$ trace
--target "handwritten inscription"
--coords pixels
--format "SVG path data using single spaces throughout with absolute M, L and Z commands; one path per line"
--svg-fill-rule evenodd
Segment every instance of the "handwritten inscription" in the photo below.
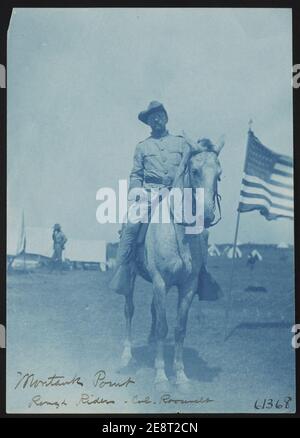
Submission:
M 209 398 L 204 398 L 204 397 L 192 399 L 174 398 L 171 394 L 167 393 L 161 395 L 159 400 L 157 401 L 152 400 L 150 396 L 148 395 L 141 398 L 137 395 L 136 395 L 132 398 L 130 402 L 134 404 L 173 404 L 177 405 L 188 404 L 206 404 L 215 401 Z M 127 400 L 126 403 L 128 403 Z
M 23 389 L 28 388 L 26 387 L 32 388 L 47 387 L 56 386 L 56 387 L 72 385 L 78 385 L 83 386 L 83 384 L 80 377 L 75 376 L 71 379 L 67 379 L 63 376 L 57 375 L 55 374 L 44 379 L 36 378 L 34 373 L 28 373 L 24 374 L 18 371 L 19 379 L 15 387 L 16 390 L 19 386 Z
M 33 406 L 43 407 L 44 406 L 51 406 L 56 408 L 57 409 L 62 406 L 67 406 L 67 401 L 66 403 L 65 399 L 61 400 L 62 401 L 54 400 L 50 401 L 50 400 L 43 399 L 41 395 L 35 395 L 30 402 L 28 406 L 31 408 Z
M 106 373 L 104 370 L 100 370 L 95 374 L 94 378 L 93 383 L 94 386 L 99 388 L 110 387 L 116 387 L 118 388 L 127 387 L 131 384 L 135 384 L 135 381 L 130 377 L 124 380 L 120 381 L 112 381 L 106 378 Z
M 207 404 L 214 401 L 208 397 L 178 398 L 170 393 L 163 393 L 155 397 L 148 394 L 135 394 L 128 399 L 126 389 L 137 383 L 131 376 L 117 379 L 110 378 L 104 369 L 100 369 L 89 379 L 84 379 L 80 376 L 67 377 L 62 374 L 55 374 L 45 377 L 39 376 L 32 372 L 28 372 L 24 373 L 19 371 L 17 374 L 17 381 L 14 388 L 22 391 L 37 390 L 38 394 L 33 395 L 28 404 L 28 408 L 48 408 L 63 409 L 70 406 L 103 406 L 120 404 L 121 403 L 135 405 L 178 405 Z M 75 397 L 72 388 L 72 400 L 68 399 L 63 389 L 67 387 L 78 388 L 84 388 L 84 392 L 80 391 Z M 59 392 L 60 396 L 53 396 L 53 389 Z M 51 388 L 51 396 L 43 392 Z M 92 386 L 94 389 L 93 393 L 89 391 Z M 112 392 L 108 397 L 111 390 Z
M 180 399 L 172 398 L 171 394 L 163 394 L 160 399 L 160 403 L 169 404 L 206 404 L 215 401 L 208 398 L 204 398 L 202 397 L 198 399 Z
M 82 393 L 80 399 L 76 405 L 99 405 L 103 404 L 107 405 L 111 404 L 115 404 L 117 402 L 114 400 L 108 399 L 102 398 L 104 397 L 95 396 L 92 394 L 88 394 L 84 393 L 83 395 Z
M 24 389 L 29 388 L 52 387 L 59 387 L 70 386 L 74 385 L 85 386 L 80 376 L 75 376 L 71 378 L 67 378 L 63 375 L 58 375 L 54 374 L 45 378 L 38 377 L 33 373 L 27 373 L 17 372 L 19 377 L 17 382 L 15 386 L 15 389 L 19 388 Z M 106 371 L 102 369 L 96 372 L 93 378 L 92 383 L 94 387 L 101 388 L 126 388 L 130 385 L 136 382 L 130 377 L 126 378 L 122 380 L 118 381 L 113 380 L 107 377 Z

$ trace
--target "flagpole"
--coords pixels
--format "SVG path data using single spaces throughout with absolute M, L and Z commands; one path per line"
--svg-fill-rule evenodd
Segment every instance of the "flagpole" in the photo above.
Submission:
M 225 340 L 226 340 L 229 334 L 229 326 L 228 328 L 229 322 L 230 313 L 232 302 L 232 290 L 234 273 L 236 253 L 237 242 L 240 222 L 240 211 L 238 210 L 234 239 L 233 248 L 231 268 L 229 280 L 229 286 L 225 307 L 225 328 L 224 326 Z M 253 121 L 251 118 L 249 121 L 248 137 L 252 131 L 252 127 Z M 246 157 L 245 155 L 244 166 L 245 166 Z
M 228 325 L 232 300 L 232 292 L 233 278 L 235 265 L 236 251 L 238 235 L 240 220 L 240 211 L 238 211 L 237 219 L 236 224 L 234 240 L 233 247 L 232 259 L 230 275 L 229 286 L 226 303 L 225 316 L 225 339 L 226 339 L 229 333 L 228 332 L 229 328 Z
M 22 210 L 22 219 L 21 228 L 20 245 L 22 246 L 23 256 L 23 271 L 24 273 L 27 272 L 26 265 L 26 248 L 25 241 L 26 243 L 25 232 L 25 220 L 24 207 Z

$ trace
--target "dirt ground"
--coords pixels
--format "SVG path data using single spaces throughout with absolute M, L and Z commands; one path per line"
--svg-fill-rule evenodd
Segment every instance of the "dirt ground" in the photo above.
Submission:
M 150 322 L 151 285 L 139 278 L 136 285 L 133 330 L 133 360 L 126 369 L 121 367 L 120 360 L 123 347 L 125 323 L 123 311 L 124 298 L 114 294 L 107 288 L 112 271 L 74 271 L 50 274 L 43 269 L 28 273 L 15 273 L 7 275 L 7 412 L 202 412 L 292 412 L 295 407 L 295 352 L 291 345 L 292 336 L 291 328 L 294 323 L 294 298 L 292 268 L 292 252 L 270 249 L 263 252 L 263 261 L 258 263 L 252 275 L 247 265 L 245 257 L 236 261 L 229 317 L 225 319 L 225 310 L 227 305 L 230 267 L 231 261 L 223 256 L 209 258 L 209 270 L 219 283 L 225 296 L 217 301 L 200 301 L 196 297 L 191 306 L 184 352 L 185 370 L 191 382 L 185 389 L 174 386 L 172 366 L 177 293 L 175 289 L 170 291 L 167 302 L 169 331 L 165 349 L 166 367 L 169 383 L 167 388 L 154 388 L 154 348 L 147 344 Z M 79 376 L 82 384 L 46 385 L 40 382 L 33 384 L 34 379 L 44 380 L 55 374 L 69 380 Z M 24 387 L 26 373 L 33 375 Z M 254 286 L 261 290 L 247 291 L 247 286 Z M 120 386 L 110 386 L 114 382 Z

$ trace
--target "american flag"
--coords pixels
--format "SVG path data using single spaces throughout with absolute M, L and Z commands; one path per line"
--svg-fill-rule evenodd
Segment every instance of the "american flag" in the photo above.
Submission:
M 238 211 L 242 212 L 246 212 L 254 210 L 259 210 L 262 215 L 269 220 L 275 219 L 281 217 L 287 217 L 292 219 L 294 215 L 293 188 L 293 159 L 287 156 L 278 154 L 272 151 L 262 144 L 254 134 L 252 130 L 248 131 L 248 140 L 246 157 L 239 203 Z

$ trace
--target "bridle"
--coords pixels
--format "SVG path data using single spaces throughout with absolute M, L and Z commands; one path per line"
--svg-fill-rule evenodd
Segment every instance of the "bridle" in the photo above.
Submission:
M 214 203 L 217 202 L 218 209 L 219 213 L 219 217 L 215 222 L 211 223 L 209 227 L 212 227 L 218 224 L 222 218 L 221 203 L 222 198 L 220 194 L 218 192 L 218 183 L 217 181 L 216 188 L 216 189 L 214 193 Z M 215 151 L 211 151 L 213 152 L 218 156 L 217 152 Z M 215 208 L 214 209 L 215 211 Z
M 221 196 L 218 192 L 218 188 L 217 188 L 214 194 L 214 201 L 218 202 L 217 203 L 219 213 L 219 217 L 215 222 L 211 223 L 209 227 L 212 227 L 219 223 L 222 218 L 221 205 L 221 200 L 222 200 Z
M 220 194 L 218 192 L 218 182 L 216 185 L 216 189 L 213 196 L 214 204 L 214 212 L 215 210 L 215 202 L 217 205 L 219 214 L 219 218 L 215 221 L 209 225 L 209 228 L 214 226 L 218 224 L 222 218 L 221 203 L 222 198 Z M 218 157 L 218 153 L 216 151 L 212 150 L 206 152 L 212 152 L 216 154 Z

